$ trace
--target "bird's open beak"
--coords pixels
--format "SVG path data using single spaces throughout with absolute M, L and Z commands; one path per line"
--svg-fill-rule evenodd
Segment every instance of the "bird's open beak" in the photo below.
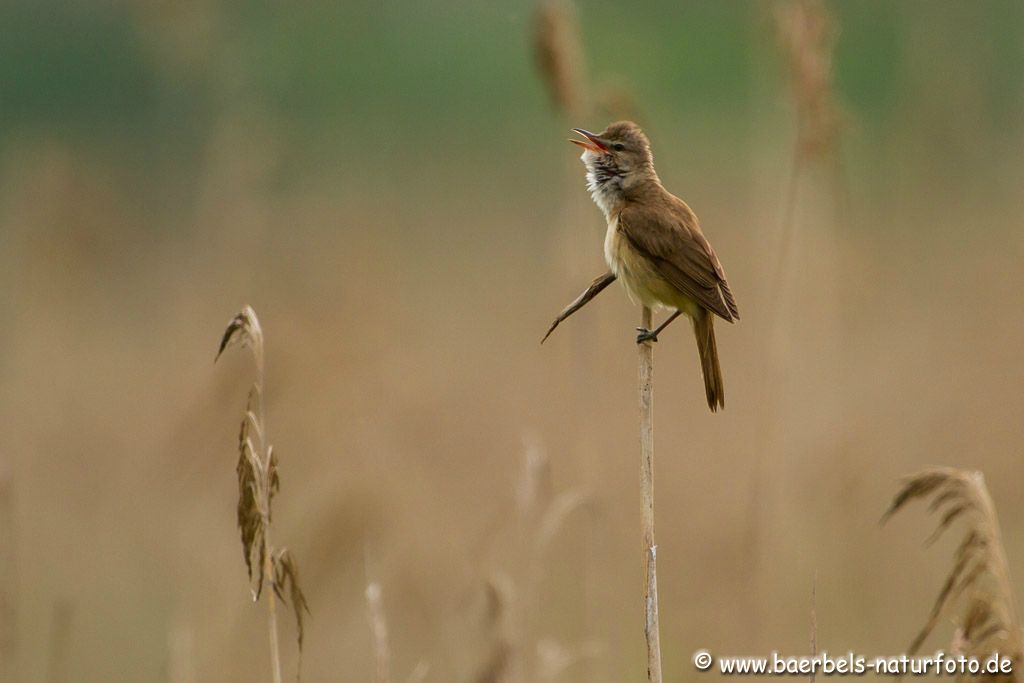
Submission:
M 580 128 L 574 128 L 572 131 L 586 138 L 586 141 L 581 140 L 571 139 L 569 141 L 590 151 L 601 154 L 608 152 L 608 148 L 601 139 L 597 135 Z

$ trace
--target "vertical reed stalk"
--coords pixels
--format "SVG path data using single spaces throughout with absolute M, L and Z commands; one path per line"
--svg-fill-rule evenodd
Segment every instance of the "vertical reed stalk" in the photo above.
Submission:
M 273 466 L 271 448 L 268 442 L 264 409 L 264 364 L 262 332 L 260 330 L 258 342 L 254 342 L 254 353 L 257 371 L 253 386 L 254 424 L 258 426 L 256 430 L 258 454 L 266 463 L 266 469 L 268 474 Z M 268 492 L 265 501 L 261 496 L 257 496 L 257 505 L 261 519 L 262 528 L 261 532 L 263 547 L 260 551 L 262 555 L 262 577 L 275 577 L 273 545 L 270 536 L 271 529 L 270 510 L 270 488 L 269 484 L 266 488 Z M 282 672 L 278 632 L 276 600 L 275 589 L 268 592 L 268 620 L 270 653 L 273 679 L 274 683 L 282 683 Z
M 812 658 L 816 657 L 818 652 L 817 611 L 816 599 L 817 581 L 817 572 L 815 572 L 812 587 L 811 603 L 810 622 L 811 626 L 810 641 L 810 654 Z M 816 671 L 812 668 L 809 679 L 810 683 L 815 683 L 816 679 Z
M 196 683 L 196 679 L 194 659 L 195 641 L 194 630 L 190 621 L 179 615 L 173 619 L 168 628 L 167 637 L 167 666 L 166 683 Z
M 274 683 L 282 683 L 282 671 L 278 633 L 276 599 L 275 590 L 267 591 L 268 599 L 268 620 L 270 653 Z M 275 577 L 275 570 L 272 552 L 267 552 L 264 557 L 263 571 L 266 576 Z M 264 532 L 264 541 L 268 548 L 273 548 L 270 539 L 269 515 L 267 515 Z
M 639 344 L 639 386 L 641 465 L 640 473 L 642 505 L 642 527 L 645 573 L 645 634 L 647 646 L 648 677 L 649 683 L 662 683 L 656 564 L 656 548 L 654 530 L 654 479 L 653 464 L 654 454 L 653 431 L 653 345 L 650 341 Z M 641 326 L 645 329 L 653 329 L 651 308 L 643 306 Z
M 0 681 L 14 681 L 19 680 L 17 669 L 18 652 L 17 625 L 18 618 L 16 597 L 17 581 L 17 553 L 12 485 L 12 481 L 7 472 L 0 472 Z
M 369 580 L 365 593 L 369 621 L 373 640 L 375 659 L 376 683 L 391 683 L 390 664 L 390 650 L 387 623 L 384 611 L 382 591 L 381 585 L 373 580 Z

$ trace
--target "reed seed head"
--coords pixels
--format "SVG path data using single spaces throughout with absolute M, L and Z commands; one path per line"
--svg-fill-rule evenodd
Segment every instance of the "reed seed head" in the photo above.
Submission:
M 1009 571 L 994 505 L 980 473 L 947 468 L 934 468 L 920 472 L 905 479 L 882 519 L 883 523 L 911 501 L 931 499 L 930 512 L 941 516 L 928 542 L 934 541 L 958 519 L 966 521 L 967 532 L 954 554 L 953 566 L 942 587 L 925 624 L 908 648 L 908 655 L 916 653 L 944 615 L 960 604 L 960 623 L 954 638 L 954 649 L 964 654 L 980 657 L 996 652 L 1014 658 L 1014 670 L 1022 661 L 1022 636 L 1009 576 Z
M 553 103 L 560 112 L 571 117 L 581 110 L 582 90 L 582 51 L 580 45 L 578 24 L 570 0 L 541 0 L 535 12 L 534 25 L 534 52 L 538 69 Z
M 239 432 L 236 470 L 238 481 L 237 519 L 253 600 L 261 598 L 264 581 L 270 581 L 274 594 L 285 604 L 291 603 L 297 623 L 297 641 L 301 656 L 304 637 L 304 613 L 309 614 L 308 604 L 301 588 L 295 559 L 286 548 L 275 548 L 269 540 L 269 531 L 272 518 L 272 502 L 280 487 L 277 458 L 273 447 L 268 440 L 263 402 L 264 390 L 264 339 L 262 329 L 255 311 L 248 304 L 229 323 L 220 342 L 217 358 L 229 347 L 239 345 L 251 349 L 256 366 L 256 377 L 250 389 Z M 276 652 L 276 622 L 273 631 Z M 271 621 L 275 618 L 271 608 Z
M 839 109 L 834 99 L 832 61 L 838 31 L 834 20 L 823 0 L 789 0 L 776 5 L 774 15 L 778 39 L 784 53 L 791 83 L 791 91 L 798 120 L 797 152 L 803 158 L 822 158 L 833 152 L 838 141 L 840 118 Z

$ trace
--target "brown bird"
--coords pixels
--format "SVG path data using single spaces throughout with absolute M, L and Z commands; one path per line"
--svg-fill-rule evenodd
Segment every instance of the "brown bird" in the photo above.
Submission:
M 666 190 L 656 172 L 648 138 L 635 123 L 623 121 L 609 125 L 602 133 L 594 134 L 582 129 L 573 129 L 586 139 L 570 141 L 584 148 L 581 159 L 586 167 L 588 187 L 595 202 L 604 214 L 608 225 L 605 241 L 605 257 L 613 275 L 623 283 L 631 299 L 653 309 L 663 306 L 674 309 L 669 318 L 653 331 L 640 328 L 636 343 L 656 342 L 660 333 L 682 313 L 692 321 L 700 357 L 708 404 L 713 412 L 724 405 L 724 388 L 713 326 L 714 314 L 732 323 L 739 319 L 738 309 L 718 258 L 702 232 L 697 217 L 687 204 Z

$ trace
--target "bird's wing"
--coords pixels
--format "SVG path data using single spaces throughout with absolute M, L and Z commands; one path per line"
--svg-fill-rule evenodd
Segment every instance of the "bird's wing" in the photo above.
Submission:
M 698 227 L 695 215 L 684 205 L 654 209 L 635 204 L 625 208 L 618 217 L 618 228 L 636 250 L 649 259 L 658 274 L 670 284 L 702 306 L 731 322 L 739 319 L 738 308 L 727 283 L 724 271 L 714 251 Z

